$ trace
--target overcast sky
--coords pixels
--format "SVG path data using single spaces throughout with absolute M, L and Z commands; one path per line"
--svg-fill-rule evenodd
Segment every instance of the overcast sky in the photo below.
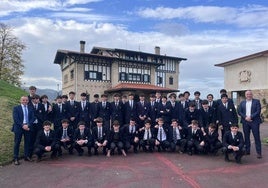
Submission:
M 14 27 L 14 34 L 26 44 L 27 48 L 23 55 L 24 62 L 26 67 L 23 82 L 26 86 L 34 85 L 40 88 L 48 88 L 57 90 L 57 84 L 61 84 L 61 73 L 59 65 L 53 65 L 56 51 L 60 49 L 79 51 L 79 40 L 86 40 L 86 51 L 90 52 L 93 46 L 128 49 L 154 53 L 154 46 L 161 46 L 161 54 L 172 56 L 188 58 L 180 64 L 180 84 L 179 88 L 182 92 L 186 90 L 193 92 L 197 90 L 201 91 L 201 98 L 205 98 L 208 93 L 213 93 L 217 99 L 219 90 L 224 87 L 223 68 L 213 66 L 220 63 L 254 53 L 267 50 L 268 38 L 268 0 L 245 0 L 241 1 L 233 0 L 38 0 L 1 0 L 0 5 L 0 21 Z

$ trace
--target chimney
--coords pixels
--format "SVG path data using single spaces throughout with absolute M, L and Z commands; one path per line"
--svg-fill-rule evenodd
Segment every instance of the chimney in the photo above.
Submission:
M 85 43 L 87 42 L 83 41 L 80 41 L 80 53 L 85 53 Z
M 155 53 L 156 55 L 160 55 L 160 47 L 159 46 L 155 46 Z

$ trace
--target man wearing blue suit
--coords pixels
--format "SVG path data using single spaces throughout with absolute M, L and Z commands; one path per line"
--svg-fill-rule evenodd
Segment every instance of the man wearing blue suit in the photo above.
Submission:
M 32 128 L 33 123 L 35 119 L 34 116 L 34 112 L 32 108 L 28 106 L 28 97 L 26 96 L 22 96 L 20 100 L 20 105 L 14 107 L 13 112 L 13 118 L 14 124 L 13 122 L 12 133 L 13 131 L 15 136 L 14 141 L 14 163 L 15 165 L 19 165 L 19 150 L 22 137 L 23 135 L 24 137 L 24 157 L 25 161 L 33 161 L 30 157 L 29 149 L 30 143 L 30 132 Z
M 262 156 L 260 135 L 259 127 L 260 129 L 261 117 L 260 115 L 261 111 L 261 105 L 259 100 L 257 99 L 253 99 L 253 95 L 251 90 L 247 90 L 245 93 L 246 100 L 242 101 L 240 104 L 238 112 L 241 117 L 241 122 L 243 125 L 243 130 L 245 138 L 246 154 L 249 155 L 250 153 L 250 131 L 251 129 L 254 137 L 256 150 L 257 154 L 257 158 L 262 158 Z

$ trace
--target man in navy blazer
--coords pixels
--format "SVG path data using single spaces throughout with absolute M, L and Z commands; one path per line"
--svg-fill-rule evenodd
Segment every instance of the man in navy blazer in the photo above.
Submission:
M 14 143 L 14 163 L 15 165 L 19 165 L 19 150 L 22 137 L 23 135 L 24 137 L 24 159 L 27 161 L 32 161 L 30 157 L 29 149 L 30 143 L 30 131 L 31 131 L 34 120 L 34 114 L 33 109 L 28 106 L 28 97 L 26 96 L 22 96 L 20 100 L 20 105 L 14 107 L 13 112 L 13 118 L 14 124 L 13 122 L 12 133 L 13 131 L 15 136 Z
M 245 93 L 246 100 L 242 101 L 240 104 L 238 112 L 241 117 L 241 122 L 243 125 L 243 130 L 245 138 L 246 154 L 250 155 L 250 131 L 251 129 L 254 137 L 256 150 L 257 154 L 257 158 L 262 158 L 261 142 L 260 137 L 260 133 L 259 128 L 260 130 L 261 117 L 260 112 L 261 114 L 261 105 L 259 100 L 257 99 L 253 99 L 253 95 L 251 90 L 247 90 Z

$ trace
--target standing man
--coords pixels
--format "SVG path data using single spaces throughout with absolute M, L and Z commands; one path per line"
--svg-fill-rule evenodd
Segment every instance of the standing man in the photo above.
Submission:
M 14 123 L 12 129 L 12 133 L 13 131 L 15 136 L 14 141 L 14 163 L 15 165 L 19 165 L 19 150 L 22 137 L 23 135 L 24 137 L 24 159 L 27 161 L 33 161 L 30 157 L 29 149 L 30 145 L 30 131 L 32 127 L 34 120 L 34 113 L 32 109 L 28 105 L 28 97 L 26 96 L 22 96 L 20 100 L 20 105 L 14 107 L 13 112 L 13 119 Z
M 246 154 L 249 155 L 250 153 L 250 131 L 251 129 L 254 137 L 256 150 L 257 154 L 257 158 L 262 158 L 261 143 L 260 137 L 260 133 L 259 128 L 260 130 L 261 116 L 260 117 L 261 109 L 261 105 L 259 100 L 257 99 L 253 99 L 253 94 L 251 90 L 247 90 L 245 93 L 246 100 L 242 101 L 239 106 L 238 112 L 241 117 L 241 122 L 243 125 L 243 130 L 245 138 Z

